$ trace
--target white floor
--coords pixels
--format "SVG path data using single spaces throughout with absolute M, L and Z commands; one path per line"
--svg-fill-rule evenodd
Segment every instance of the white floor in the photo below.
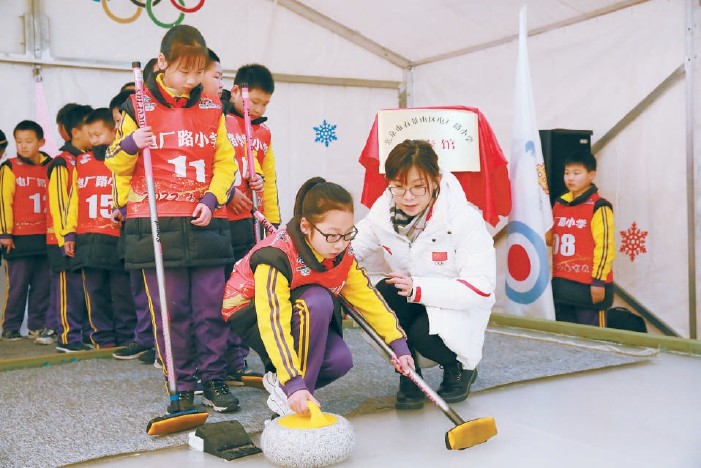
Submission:
M 383 412 L 351 418 L 356 436 L 356 445 L 351 457 L 342 464 L 349 467 L 534 467 L 701 468 L 701 357 L 663 353 L 652 362 L 545 379 L 472 394 L 468 400 L 453 407 L 465 420 L 485 416 L 495 417 L 499 434 L 486 443 L 461 451 L 446 450 L 444 443 L 445 432 L 454 427 L 449 419 L 430 403 L 422 410 L 414 412 Z M 272 466 L 261 454 L 228 462 L 185 446 L 178 448 L 92 462 L 80 466 L 124 467 L 165 466 L 169 468 L 217 466 L 255 467 Z

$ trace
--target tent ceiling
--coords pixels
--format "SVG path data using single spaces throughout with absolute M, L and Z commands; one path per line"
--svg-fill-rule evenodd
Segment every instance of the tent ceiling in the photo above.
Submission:
M 530 0 L 507 0 L 487 2 L 480 0 L 352 0 L 273 0 L 278 4 L 295 12 L 402 67 L 430 62 L 507 42 L 516 38 L 518 31 L 518 11 L 523 4 L 528 4 L 528 26 L 531 35 L 589 19 L 640 3 L 647 0 Z

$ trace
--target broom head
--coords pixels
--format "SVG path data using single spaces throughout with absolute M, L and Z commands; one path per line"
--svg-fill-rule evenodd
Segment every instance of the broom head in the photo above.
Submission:
M 497 434 L 495 419 L 491 417 L 485 417 L 468 421 L 458 425 L 446 433 L 445 440 L 446 448 L 450 450 L 460 450 L 474 446 L 485 442 Z
M 169 434 L 194 428 L 204 424 L 208 417 L 208 412 L 194 409 L 188 411 L 175 413 L 155 418 L 150 421 L 147 426 L 147 434 L 153 436 Z

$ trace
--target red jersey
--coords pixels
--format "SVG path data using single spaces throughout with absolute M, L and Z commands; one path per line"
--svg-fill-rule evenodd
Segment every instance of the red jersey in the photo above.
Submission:
M 197 104 L 188 108 L 172 108 L 164 105 L 154 98 L 149 89 L 144 89 L 144 106 L 148 125 L 152 128 L 156 141 L 155 146 L 151 148 L 152 165 L 158 217 L 191 217 L 195 208 L 208 189 L 211 181 L 217 133 L 222 112 L 220 104 L 205 96 L 201 97 Z M 145 171 L 142 157 L 138 157 L 131 179 L 131 192 L 127 206 L 127 217 L 140 218 L 149 217 Z M 213 217 L 226 218 L 226 210 L 217 209 L 212 212 Z M 137 108 L 135 95 L 132 95 L 134 108 Z
M 286 256 L 290 264 L 292 276 L 290 283 L 290 290 L 309 284 L 317 284 L 325 287 L 337 296 L 343 288 L 354 260 L 351 250 L 347 249 L 338 265 L 327 271 L 316 271 L 306 264 L 297 250 L 292 239 L 285 229 L 281 229 L 276 233 L 270 235 L 256 245 L 242 260 L 237 263 L 233 272 L 226 285 L 222 313 L 226 321 L 239 310 L 249 304 L 255 295 L 254 274 L 250 266 L 251 256 L 257 251 L 265 247 L 273 247 L 282 251 Z
M 553 228 L 553 277 L 558 277 L 586 284 L 592 284 L 592 269 L 594 258 L 595 241 L 592 234 L 591 223 L 594 214 L 596 202 L 601 199 L 598 193 L 593 193 L 586 201 L 573 205 L 565 205 L 561 203 L 555 203 L 553 210 L 554 223 Z M 604 281 L 610 284 L 613 280 L 613 275 L 611 270 Z
M 15 179 L 15 191 L 12 203 L 13 221 L 12 235 L 42 235 L 46 234 L 47 190 L 47 174 L 45 165 L 35 165 L 24 161 L 18 157 L 9 160 Z
M 105 166 L 104 162 L 97 160 L 91 152 L 78 156 L 75 168 L 77 183 L 77 197 L 78 205 L 76 234 L 92 233 L 109 235 L 115 237 L 119 237 L 121 231 L 111 223 L 111 211 L 113 192 L 113 176 L 111 171 Z
M 252 192 L 248 184 L 248 180 L 242 176 L 248 177 L 250 173 L 248 161 L 244 118 L 232 113 L 226 115 L 226 119 L 227 135 L 235 149 L 236 159 L 239 168 L 234 185 L 235 188 L 240 191 L 250 199 L 252 199 Z M 261 124 L 257 125 L 252 125 L 251 146 L 255 157 L 261 167 L 271 143 L 271 133 L 267 126 Z M 227 207 L 227 214 L 230 221 L 249 218 L 253 216 L 247 212 L 239 213 L 234 212 L 230 203 Z M 264 214 L 263 200 L 259 193 L 258 208 Z

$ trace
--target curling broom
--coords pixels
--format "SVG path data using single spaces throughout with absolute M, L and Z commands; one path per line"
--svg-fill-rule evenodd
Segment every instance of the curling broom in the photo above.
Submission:
M 446 448 L 450 450 L 462 450 L 485 442 L 497 434 L 495 419 L 491 417 L 478 418 L 465 421 L 412 369 L 409 369 L 408 377 L 456 426 L 445 434 Z M 337 297 L 350 317 L 357 322 L 360 326 L 379 346 L 389 357 L 391 362 L 395 362 L 398 358 L 394 352 L 384 341 L 360 313 L 342 296 L 338 295 Z M 254 209 L 252 213 L 269 233 L 275 232 L 275 227 L 258 211 Z
M 162 327 L 164 339 L 166 373 L 171 406 L 179 409 L 173 413 L 150 420 L 147 426 L 147 435 L 163 435 L 190 429 L 204 424 L 208 416 L 207 412 L 194 409 L 186 411 L 180 411 L 178 394 L 176 384 L 170 335 L 170 327 L 165 286 L 165 280 L 158 219 L 157 214 L 150 148 L 148 146 L 142 149 L 151 225 L 158 290 L 161 310 Z M 140 62 L 133 62 L 132 66 L 134 74 L 136 91 L 136 115 L 139 127 L 142 128 L 147 126 L 144 104 L 144 96 L 143 77 Z

